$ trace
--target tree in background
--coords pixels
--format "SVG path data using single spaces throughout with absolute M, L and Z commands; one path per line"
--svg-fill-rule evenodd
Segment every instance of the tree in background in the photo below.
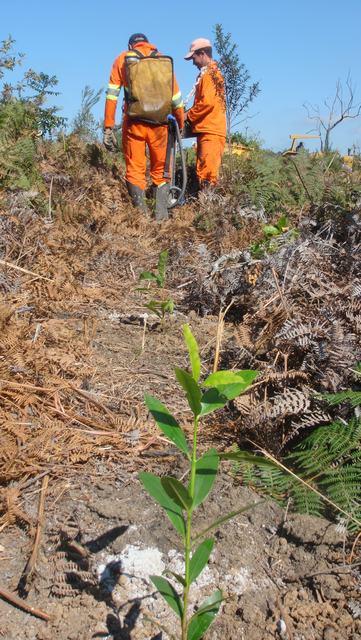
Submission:
M 73 122 L 72 131 L 84 140 L 87 141 L 94 141 L 97 137 L 97 130 L 100 128 L 92 113 L 92 109 L 99 101 L 102 93 L 102 89 L 100 89 L 96 92 L 90 86 L 86 85 L 82 92 L 81 104 L 80 109 Z
M 6 109 L 7 113 L 10 114 L 12 105 L 19 113 L 19 103 L 27 114 L 27 118 L 28 124 L 31 119 L 38 135 L 43 136 L 47 135 L 51 136 L 58 129 L 65 126 L 66 119 L 58 115 L 58 107 L 52 106 L 44 106 L 50 96 L 56 96 L 60 94 L 53 89 L 58 83 L 56 76 L 50 76 L 42 72 L 38 73 L 29 68 L 24 74 L 23 78 L 15 84 L 4 82 L 1 88 L 0 99 L 0 109 Z M 2 79 L 6 71 L 13 71 L 16 66 L 22 64 L 24 54 L 14 53 L 13 48 L 15 41 L 10 35 L 7 39 L 2 41 L 0 45 L 0 79 Z
M 353 84 L 349 73 L 346 80 L 346 92 L 347 96 L 344 100 L 344 89 L 340 80 L 337 81 L 335 94 L 332 100 L 326 99 L 323 103 L 327 110 L 326 115 L 322 115 L 319 106 L 306 103 L 303 105 L 307 112 L 309 119 L 314 121 L 315 126 L 311 131 L 317 131 L 320 136 L 321 142 L 321 151 L 327 152 L 331 150 L 330 135 L 333 130 L 346 119 L 354 119 L 360 116 L 361 112 L 361 103 L 355 103 L 355 88 Z
M 10 36 L 1 42 L 0 49 L 0 79 L 4 76 L 5 70 L 13 70 L 15 66 L 20 65 L 25 55 L 21 53 L 13 54 L 12 50 L 15 40 Z
M 227 127 L 228 133 L 230 136 L 232 128 L 240 124 L 241 120 L 237 120 L 241 113 L 245 111 L 260 91 L 259 82 L 250 83 L 250 76 L 249 72 L 245 66 L 240 60 L 236 44 L 231 41 L 231 33 L 225 34 L 222 25 L 217 23 L 214 28 L 214 45 L 219 57 L 219 67 L 225 80 Z
M 39 138 L 46 136 L 50 137 L 65 125 L 65 118 L 58 116 L 58 107 L 45 105 L 49 97 L 59 95 L 54 89 L 58 81 L 56 77 L 42 73 L 38 73 L 31 69 L 25 72 L 22 79 L 14 84 L 5 81 L 6 73 L 13 71 L 17 65 L 21 64 L 24 55 L 13 52 L 14 40 L 10 37 L 0 43 L 0 79 L 2 83 L 0 87 L 0 188 L 19 188 L 28 189 L 33 185 L 42 181 L 36 165 L 36 161 Z

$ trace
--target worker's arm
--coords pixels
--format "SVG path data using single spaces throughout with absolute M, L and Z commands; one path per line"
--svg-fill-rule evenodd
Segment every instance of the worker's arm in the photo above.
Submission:
M 200 122 L 213 110 L 215 101 L 217 98 L 215 85 L 210 74 L 207 73 L 203 75 L 198 86 L 198 90 L 196 93 L 196 99 L 195 103 L 186 113 L 186 118 L 193 126 Z
M 105 111 L 104 120 L 104 128 L 110 128 L 114 127 L 117 104 L 121 88 L 124 84 L 123 79 L 123 73 L 122 69 L 124 61 L 125 53 L 123 53 L 114 61 L 112 68 L 106 93 Z
M 175 116 L 179 127 L 179 129 L 183 129 L 184 123 L 184 107 L 182 95 L 177 82 L 176 78 L 174 78 L 173 85 L 172 108 L 173 115 Z

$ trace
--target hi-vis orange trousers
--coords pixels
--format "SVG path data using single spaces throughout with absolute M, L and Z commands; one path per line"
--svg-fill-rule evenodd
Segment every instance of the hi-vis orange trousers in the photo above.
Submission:
M 219 171 L 226 141 L 225 137 L 207 133 L 197 133 L 197 153 L 196 172 L 200 184 L 207 182 L 211 184 L 216 184 L 218 179 Z
M 144 191 L 146 187 L 146 167 L 147 163 L 146 148 L 148 145 L 150 161 L 150 173 L 152 181 L 155 186 L 169 181 L 163 177 L 166 157 L 168 134 L 168 129 L 167 125 L 155 125 L 139 122 L 132 122 L 126 115 L 123 120 L 122 135 L 123 150 L 126 166 L 126 180 L 132 184 L 138 186 Z

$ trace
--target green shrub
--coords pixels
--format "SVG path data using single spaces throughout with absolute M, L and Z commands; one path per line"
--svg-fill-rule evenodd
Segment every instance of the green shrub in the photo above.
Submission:
M 50 96 L 58 95 L 54 88 L 58 81 L 55 76 L 50 76 L 42 72 L 38 73 L 29 68 L 25 73 L 22 79 L 15 85 L 7 82 L 3 84 L 0 100 L 0 186 L 4 188 L 20 188 L 27 189 L 41 180 L 36 164 L 37 142 L 40 137 L 49 136 L 60 127 L 65 125 L 65 119 L 57 115 L 57 107 L 44 105 Z M 14 41 L 11 37 L 1 43 L 0 50 L 0 79 L 8 72 L 12 71 L 21 61 L 24 55 L 12 53 Z
M 337 153 L 320 156 L 310 154 L 305 151 L 299 153 L 295 156 L 284 156 L 260 149 L 256 149 L 248 155 L 238 156 L 226 153 L 223 160 L 222 185 L 226 191 L 235 196 L 240 197 L 259 208 L 263 207 L 267 215 L 285 213 L 291 209 L 299 208 L 307 204 L 329 204 L 341 207 L 346 210 L 352 208 L 360 192 L 360 181 L 356 171 L 351 174 L 344 169 L 341 156 Z
M 27 189 L 39 179 L 39 175 L 35 164 L 36 156 L 36 143 L 37 125 L 36 116 L 32 107 L 24 102 L 17 100 L 13 100 L 4 104 L 0 104 L 0 186 L 2 187 Z

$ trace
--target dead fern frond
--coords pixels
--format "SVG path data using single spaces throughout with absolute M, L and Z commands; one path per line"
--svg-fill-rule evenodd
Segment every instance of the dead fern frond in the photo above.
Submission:
M 309 323 L 304 323 L 301 319 L 293 318 L 286 321 L 276 336 L 276 345 L 286 341 L 295 343 L 304 348 L 308 347 L 317 338 L 324 336 L 324 330 L 321 326 L 317 324 L 314 326 Z
M 244 347 L 249 350 L 252 351 L 256 348 L 251 338 L 251 333 L 250 328 L 243 324 L 238 326 L 235 330 L 235 338 L 237 343 L 240 347 Z
M 30 516 L 21 509 L 19 505 L 20 489 L 13 487 L 5 490 L 0 494 L 1 502 L 0 508 L 3 513 L 0 519 L 0 530 L 9 525 L 13 524 L 17 521 L 22 521 L 29 525 L 31 530 L 33 531 L 34 523 Z
M 11 318 L 15 312 L 15 308 L 14 310 L 11 306 L 4 304 L 0 304 L 0 330 L 3 331 L 6 325 L 8 325 Z
M 273 398 L 260 403 L 253 408 L 247 417 L 246 424 L 250 427 L 257 427 L 259 429 L 262 425 L 265 426 L 272 420 L 276 419 L 278 420 L 283 419 L 287 416 L 301 414 L 308 410 L 310 403 L 309 395 L 297 389 L 290 389 L 286 388 L 282 394 L 277 395 Z
M 270 383 L 276 383 L 294 381 L 298 380 L 305 381 L 309 378 L 309 374 L 307 372 L 299 370 L 288 370 L 281 372 L 269 372 L 265 373 L 262 377 L 262 384 L 267 385 Z
M 322 424 L 331 422 L 332 418 L 329 414 L 320 410 L 316 410 L 314 411 L 307 411 L 299 418 L 297 423 L 292 420 L 291 426 L 291 430 L 284 439 L 282 445 L 282 449 L 292 440 L 303 430 L 318 426 Z

